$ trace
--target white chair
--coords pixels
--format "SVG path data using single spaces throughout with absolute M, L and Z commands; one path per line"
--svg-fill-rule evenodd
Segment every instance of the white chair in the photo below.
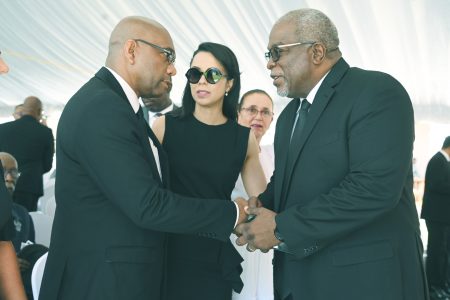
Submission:
M 33 296 L 34 300 L 38 300 L 39 293 L 43 275 L 47 258 L 48 252 L 47 252 L 38 259 L 35 264 L 32 271 L 31 276 L 31 284 Z
M 35 241 L 37 244 L 41 244 L 45 246 L 49 247 L 50 243 L 51 232 L 53 220 L 53 216 L 46 215 L 41 212 L 31 212 L 29 213 L 32 218 L 34 224 L 35 232 Z

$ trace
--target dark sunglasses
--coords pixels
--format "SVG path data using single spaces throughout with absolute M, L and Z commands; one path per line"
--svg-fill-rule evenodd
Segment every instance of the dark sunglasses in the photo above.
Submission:
M 216 84 L 222 77 L 227 77 L 227 75 L 222 74 L 220 70 L 214 67 L 208 68 L 205 72 L 201 72 L 198 68 L 193 67 L 188 70 L 185 75 L 190 84 L 197 84 L 203 75 L 208 83 L 212 84 Z

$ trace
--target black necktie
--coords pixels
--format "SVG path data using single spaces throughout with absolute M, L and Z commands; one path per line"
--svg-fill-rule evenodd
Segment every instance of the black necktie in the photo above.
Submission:
M 308 99 L 303 99 L 297 112 L 295 127 L 294 127 L 291 138 L 291 146 L 293 143 L 293 141 L 300 139 L 301 134 L 303 130 L 305 124 L 309 109 L 311 105 L 307 100 Z
M 139 107 L 139 108 L 136 114 L 137 114 L 137 116 L 141 119 L 145 118 L 144 117 L 142 107 Z
M 156 114 L 155 112 L 155 117 L 159 117 L 163 115 L 161 112 L 157 112 Z

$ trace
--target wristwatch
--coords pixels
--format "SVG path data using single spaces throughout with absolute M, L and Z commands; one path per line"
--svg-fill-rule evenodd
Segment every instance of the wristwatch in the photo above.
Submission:
M 274 235 L 276 238 L 277 239 L 281 242 L 284 242 L 284 239 L 278 230 L 277 226 L 274 230 Z

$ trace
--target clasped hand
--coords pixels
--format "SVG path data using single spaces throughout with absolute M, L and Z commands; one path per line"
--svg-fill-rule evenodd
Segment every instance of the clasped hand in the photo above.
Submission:
M 248 206 L 244 206 L 245 213 L 253 219 L 248 222 L 239 222 L 234 231 L 238 237 L 236 240 L 236 244 L 240 246 L 247 245 L 247 250 L 252 252 L 259 248 L 263 253 L 268 251 L 281 242 L 275 237 L 274 232 L 276 225 L 275 219 L 276 213 L 263 207 L 261 201 L 256 197 L 251 197 L 248 201 Z

